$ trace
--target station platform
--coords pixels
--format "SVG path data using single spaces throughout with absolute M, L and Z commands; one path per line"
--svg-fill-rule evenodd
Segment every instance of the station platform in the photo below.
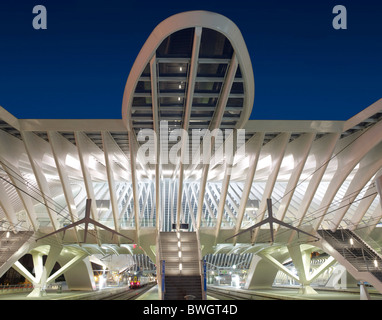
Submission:
M 343 290 L 324 290 L 315 288 L 318 294 L 305 295 L 298 292 L 298 288 L 282 287 L 277 287 L 269 289 L 248 290 L 236 288 L 231 286 L 207 286 L 211 290 L 220 290 L 225 293 L 234 296 L 239 296 L 245 300 L 361 300 L 358 288 Z M 25 292 L 4 294 L 0 294 L 0 300 L 96 300 L 103 299 L 118 293 L 128 290 L 128 286 L 120 287 L 106 287 L 101 290 L 89 291 L 64 291 L 60 292 L 52 290 L 47 292 L 46 296 L 32 298 L 28 296 L 29 292 Z M 159 300 L 158 290 L 158 286 L 156 285 L 137 298 L 136 300 Z M 369 288 L 370 300 L 382 300 L 382 295 L 377 292 L 372 288 Z M 207 300 L 217 300 L 212 295 L 208 295 L 208 288 L 207 290 Z
M 106 287 L 100 290 L 88 291 L 75 291 L 65 290 L 61 292 L 57 290 L 51 290 L 47 291 L 46 295 L 41 297 L 28 297 L 30 292 L 23 292 L 4 294 L 0 294 L 0 301 L 3 300 L 97 300 L 102 299 L 120 292 L 128 290 L 128 286 L 122 286 L 118 287 Z
M 153 287 L 145 293 L 138 297 L 136 300 L 159 300 L 158 287 L 157 285 Z M 207 295 L 207 300 L 216 300 L 216 299 L 212 297 Z
M 248 290 L 230 286 L 210 286 L 208 288 L 220 290 L 225 293 L 231 294 L 232 296 L 236 295 L 247 300 L 281 300 L 360 300 L 360 295 L 359 288 L 346 289 L 340 290 L 333 290 L 321 288 L 314 288 L 318 294 L 305 294 L 299 293 L 299 287 L 275 287 L 267 289 Z M 367 288 L 370 295 L 370 300 L 382 300 L 382 295 L 372 288 Z

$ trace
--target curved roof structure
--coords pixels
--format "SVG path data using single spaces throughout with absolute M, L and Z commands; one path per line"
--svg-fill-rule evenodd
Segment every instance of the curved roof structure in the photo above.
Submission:
M 270 235 L 266 226 L 235 236 L 264 219 L 267 213 L 267 199 L 272 199 L 274 217 L 288 224 L 314 233 L 321 229 L 336 230 L 340 228 L 358 230 L 377 241 L 382 241 L 379 229 L 382 214 L 376 179 L 382 175 L 382 99 L 346 121 L 268 121 L 248 120 L 254 102 L 254 83 L 252 66 L 245 43 L 236 25 L 227 18 L 211 12 L 196 11 L 174 15 L 158 25 L 143 46 L 127 80 L 122 104 L 122 120 L 68 120 L 16 119 L 4 109 L 0 109 L 0 218 L 2 230 L 35 231 L 35 237 L 46 234 L 85 218 L 85 199 L 93 199 L 90 210 L 92 219 L 134 240 L 147 255 L 153 257 L 157 231 L 169 231 L 185 223 L 190 231 L 198 231 L 206 253 L 217 252 L 254 252 L 269 245 Z M 81 247 L 88 252 L 132 252 L 137 248 L 123 237 L 111 237 L 106 231 L 94 228 L 87 240 L 98 249 Z M 275 242 L 284 245 L 298 242 L 294 232 L 277 226 Z M 63 242 L 72 246 L 81 243 L 84 231 L 79 227 L 66 232 Z M 202 140 L 209 134 L 210 144 Z
M 168 231 L 176 220 L 190 223 L 190 229 L 213 229 L 216 235 L 238 231 L 262 219 L 266 210 L 266 198 L 272 198 L 277 217 L 300 225 L 312 220 L 314 228 L 364 225 L 375 227 L 379 222 L 381 213 L 374 180 L 380 173 L 381 120 L 382 110 L 381 100 L 347 121 L 271 121 L 247 120 L 253 103 L 254 85 L 251 63 L 245 44 L 236 26 L 228 19 L 217 14 L 197 11 L 176 15 L 162 22 L 152 33 L 139 54 L 127 81 L 122 107 L 123 118 L 114 120 L 68 120 L 16 119 L 3 108 L 1 113 L 0 150 L 2 169 L 1 218 L 3 222 L 21 228 L 39 230 L 41 226 L 55 228 L 69 220 L 74 221 L 84 216 L 85 198 L 108 202 L 108 209 L 100 211 L 94 200 L 92 210 L 93 216 L 117 230 L 138 230 L 148 227 Z M 166 121 L 170 132 L 176 129 L 227 129 L 242 128 L 245 133 L 245 156 L 238 151 L 230 166 L 221 158 L 210 164 L 199 162 L 186 164 L 157 161 L 147 162 L 138 149 L 147 142 L 138 138 L 141 129 L 151 129 L 157 133 L 161 121 Z M 248 201 L 257 202 L 257 213 L 246 210 Z M 215 151 L 227 146 L 230 141 L 225 134 Z M 175 145 L 180 139 L 168 143 Z M 200 151 L 201 145 L 197 144 L 196 149 Z
M 242 128 L 249 117 L 252 110 L 254 95 L 254 81 L 251 61 L 243 38 L 240 31 L 232 21 L 221 15 L 215 13 L 203 11 L 192 11 L 175 15 L 165 20 L 156 27 L 142 48 L 133 66 L 126 84 L 122 107 L 122 117 L 128 129 L 155 128 L 158 121 L 165 120 L 169 121 L 172 128 L 208 128 L 214 116 L 217 127 L 230 128 Z

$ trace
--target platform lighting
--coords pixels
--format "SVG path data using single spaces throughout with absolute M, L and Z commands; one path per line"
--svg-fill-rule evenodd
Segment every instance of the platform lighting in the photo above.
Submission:
M 10 233 L 11 232 L 7 231 L 6 236 L 6 238 L 9 238 L 10 237 Z
M 182 263 L 179 263 L 179 271 L 182 271 Z
M 353 247 L 354 243 L 353 238 L 350 238 L 350 245 L 352 245 Z
M 179 71 L 182 72 L 183 70 L 182 66 L 181 68 L 180 66 Z
M 182 247 L 181 246 L 181 242 L 179 240 L 178 242 L 178 248 Z
M 375 258 L 374 263 L 374 265 L 377 269 L 378 267 L 378 262 Z

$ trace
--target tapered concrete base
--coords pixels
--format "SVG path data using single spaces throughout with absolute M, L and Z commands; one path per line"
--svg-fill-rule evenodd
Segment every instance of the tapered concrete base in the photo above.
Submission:
M 28 293 L 28 297 L 33 298 L 43 297 L 47 295 L 45 290 L 41 289 L 41 287 L 35 287 L 29 295 Z
M 299 294 L 311 295 L 312 294 L 318 294 L 311 286 L 307 285 L 308 286 L 303 286 L 303 287 L 299 289 Z
M 361 281 L 360 286 L 360 300 L 370 300 L 370 296 L 366 287 L 363 281 L 362 283 Z

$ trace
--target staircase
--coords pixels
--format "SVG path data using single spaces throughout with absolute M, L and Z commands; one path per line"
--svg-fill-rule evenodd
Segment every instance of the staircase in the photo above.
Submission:
M 21 231 L 17 233 L 10 232 L 6 231 L 0 231 L 0 278 L 23 254 L 27 253 L 22 249 L 34 233 L 33 231 Z
M 355 279 L 362 281 L 367 281 L 382 293 L 382 257 L 362 239 L 356 234 L 350 230 L 346 229 L 339 229 L 334 232 L 330 230 L 318 230 L 318 234 L 321 236 L 323 245 L 327 247 L 327 251 L 352 274 Z
M 160 259 L 165 263 L 164 286 L 164 300 L 174 300 L 195 299 L 199 300 L 203 299 L 201 273 L 199 253 L 199 246 L 196 234 L 195 232 L 161 232 L 159 241 Z

